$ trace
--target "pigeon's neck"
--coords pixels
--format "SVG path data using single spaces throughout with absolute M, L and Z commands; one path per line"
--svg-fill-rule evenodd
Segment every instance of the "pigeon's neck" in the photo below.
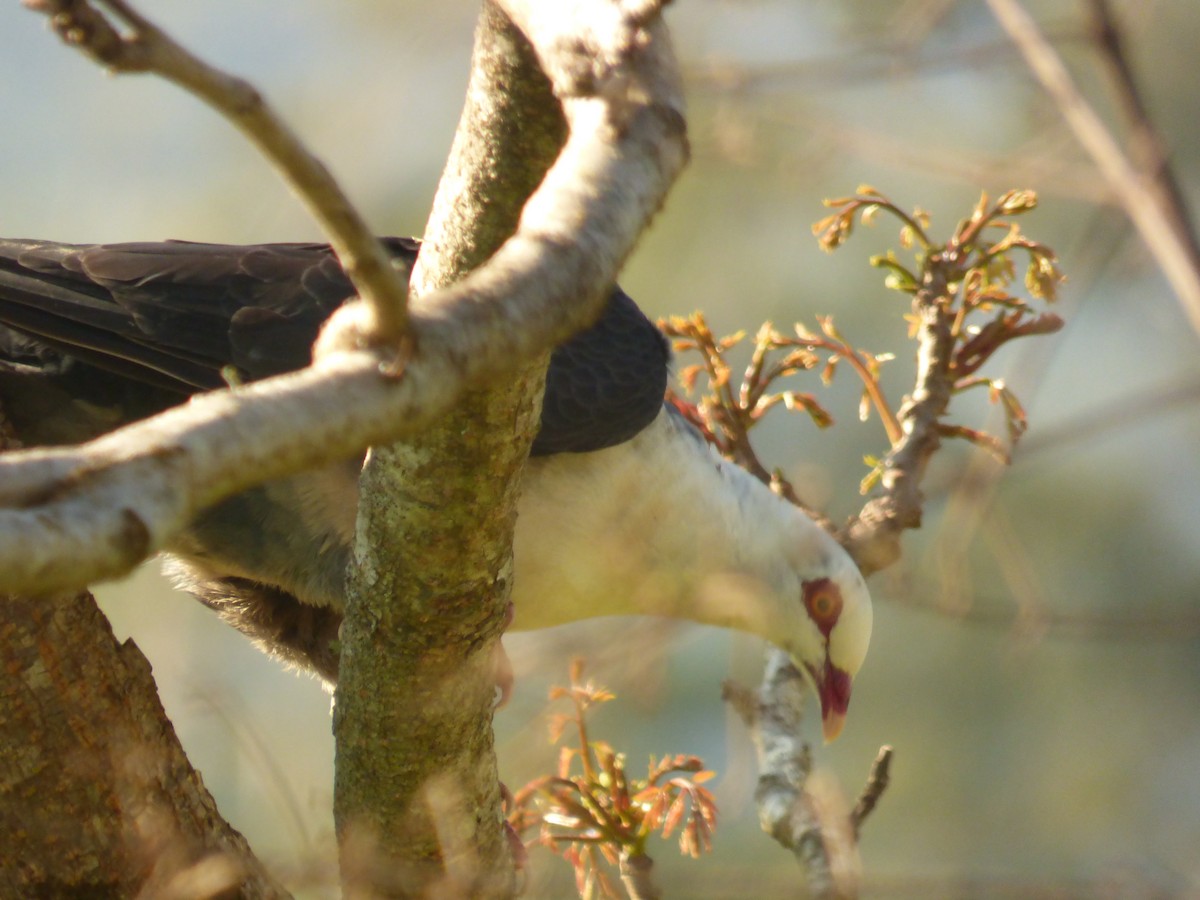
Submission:
M 596 452 L 531 459 L 519 508 L 515 546 L 515 628 L 539 628 L 599 615 L 653 614 L 673 616 L 767 635 L 776 631 L 786 560 L 796 557 L 787 546 L 816 528 L 796 509 L 737 466 L 724 461 L 674 412 L 666 408 L 658 418 L 630 442 Z

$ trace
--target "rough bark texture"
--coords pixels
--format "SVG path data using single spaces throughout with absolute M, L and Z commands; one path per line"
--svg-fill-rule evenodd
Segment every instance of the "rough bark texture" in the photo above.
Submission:
M 487 389 L 469 392 L 437 426 L 406 443 L 372 450 L 362 478 L 358 541 L 348 594 L 335 727 L 338 742 L 335 807 L 343 856 L 343 876 L 349 894 L 510 896 L 515 889 L 513 865 L 504 831 L 491 726 L 502 628 L 512 579 L 511 549 L 520 472 L 536 427 L 547 356 Z M 486 5 L 480 22 L 466 108 L 435 203 L 414 280 L 414 308 L 421 308 L 420 293 L 442 288 L 485 261 L 515 230 L 520 210 L 563 145 L 566 123 L 525 39 L 493 6 Z
M 0 830 L 5 846 L 0 858 L 0 897 L 216 897 L 273 898 L 289 896 L 261 869 L 242 836 L 222 820 L 198 773 L 192 769 L 159 702 L 148 662 L 132 642 L 118 644 L 90 594 L 52 599 L 3 598 L 0 608 Z
M 920 486 L 929 463 L 942 442 L 937 427 L 950 402 L 952 378 L 950 373 L 954 344 L 951 328 L 953 313 L 942 300 L 950 294 L 941 274 L 933 273 L 914 298 L 913 313 L 919 325 L 916 384 L 897 415 L 904 435 L 886 456 L 881 481 L 884 492 L 867 503 L 849 526 L 842 541 L 865 576 L 889 567 L 901 557 L 900 539 L 904 531 L 920 527 L 924 500 Z

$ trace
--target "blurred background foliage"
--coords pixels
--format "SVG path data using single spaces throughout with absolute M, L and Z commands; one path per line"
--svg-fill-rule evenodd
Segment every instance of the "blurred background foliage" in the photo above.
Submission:
M 718 333 L 832 313 L 853 344 L 899 355 L 883 372 L 896 401 L 911 377 L 901 299 L 865 261 L 896 242 L 890 223 L 860 233 L 834 257 L 823 255 L 809 231 L 825 197 L 847 194 L 863 181 L 933 214 L 932 235 L 946 236 L 984 189 L 1035 188 L 1042 204 L 1022 228 L 1057 249 L 1068 277 L 1057 311 L 1068 319 L 1062 333 L 1004 349 L 989 374 L 1005 377 L 1028 406 L 1032 429 L 1007 472 L 962 442 L 945 448 L 930 473 L 925 528 L 907 537 L 904 563 L 875 578 L 876 634 L 843 738 L 818 752 L 820 766 L 853 798 L 880 743 L 896 746 L 892 786 L 865 829 L 861 849 L 870 897 L 1200 895 L 1200 504 L 1197 334 L 1104 183 L 981 0 L 691 0 L 668 13 L 687 79 L 694 160 L 621 279 L 652 316 L 703 309 Z M 7 1 L 0 9 L 0 234 L 85 242 L 173 238 L 234 242 L 319 239 L 315 227 L 243 140 L 196 101 L 153 79 L 108 78 L 46 33 L 40 18 Z M 419 235 L 462 104 L 475 3 L 160 0 L 143 8 L 200 54 L 254 80 L 341 178 L 381 233 Z M 570 656 L 586 653 L 590 673 L 620 696 L 597 713 L 594 733 L 641 760 L 651 753 L 698 753 L 712 769 L 721 815 L 713 856 L 683 862 L 668 845 L 656 851 L 670 897 L 791 896 L 795 863 L 758 832 L 753 802 L 754 757 L 740 726 L 719 700 L 721 679 L 757 680 L 761 647 L 747 638 L 647 620 L 619 620 L 505 638 L 519 677 L 513 703 L 496 717 L 503 776 L 514 787 L 554 767 L 544 721 L 547 685 L 564 681 Z M 332 891 L 331 742 L 327 697 L 316 682 L 281 671 L 188 598 L 173 594 L 153 566 L 98 593 L 120 636 L 131 636 L 151 659 L 169 715 L 225 814 L 303 896 L 323 897 Z M 1191 0 L 1114 3 L 1140 89 L 1188 201 L 1200 187 L 1195 47 L 1200 46 L 1200 8 Z M 857 509 L 863 456 L 886 447 L 877 421 L 858 423 L 854 380 L 844 375 L 822 398 L 839 422 L 819 434 L 805 417 L 774 413 L 760 431 L 760 453 L 838 520 Z M 1089 3 L 1044 0 L 1030 5 L 1097 111 L 1123 139 L 1129 134 L 1108 65 L 1089 29 Z M 567 866 L 535 850 L 532 895 L 567 896 L 572 881 Z M 998 425 L 982 398 L 957 406 L 956 422 Z

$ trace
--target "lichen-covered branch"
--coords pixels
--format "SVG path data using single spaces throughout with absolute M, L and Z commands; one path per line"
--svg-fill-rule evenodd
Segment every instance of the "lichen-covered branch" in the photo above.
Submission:
M 334 808 L 342 854 L 342 881 L 349 896 L 452 894 L 476 897 L 510 896 L 515 890 L 513 861 L 502 812 L 491 722 L 502 651 L 499 641 L 509 603 L 512 545 L 520 472 L 537 426 L 547 356 L 542 353 L 509 377 L 465 394 L 436 425 L 400 444 L 372 449 L 361 479 L 357 541 L 348 581 L 334 728 L 337 745 Z M 516 230 L 520 211 L 560 151 L 567 132 L 561 109 L 526 40 L 493 3 L 485 3 L 479 22 L 466 103 L 426 230 L 414 277 L 414 304 L 480 265 Z
M 808 691 L 800 672 L 793 665 L 785 652 L 775 650 L 769 654 L 762 684 L 755 691 L 727 682 L 723 695 L 747 725 L 758 754 L 759 776 L 755 797 L 762 828 L 795 856 L 803 874 L 806 895 L 815 898 L 841 898 L 856 896 L 859 870 L 855 840 L 847 834 L 850 823 L 828 813 L 806 787 L 813 767 L 809 746 L 798 737 L 803 714 L 804 699 Z

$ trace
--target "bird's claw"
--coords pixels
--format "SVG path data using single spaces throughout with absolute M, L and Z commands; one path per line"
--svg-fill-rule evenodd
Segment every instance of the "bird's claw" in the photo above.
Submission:
M 497 696 L 494 709 L 498 710 L 506 706 L 511 697 L 515 679 L 513 667 L 501 639 L 495 643 L 493 663 L 497 690 Z M 506 631 L 515 617 L 515 605 L 510 601 L 506 607 L 503 627 Z

